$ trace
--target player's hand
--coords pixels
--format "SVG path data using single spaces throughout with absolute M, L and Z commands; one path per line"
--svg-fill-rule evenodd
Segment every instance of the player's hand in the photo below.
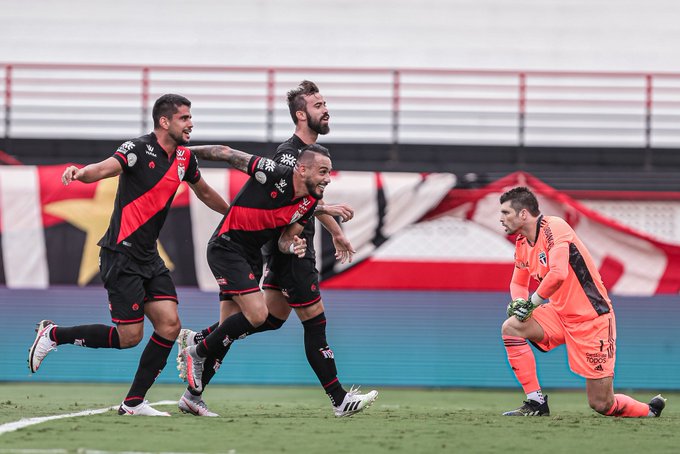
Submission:
M 305 255 L 307 247 L 306 243 L 306 239 L 298 237 L 296 234 L 293 238 L 292 249 L 292 253 L 299 258 L 303 258 Z
M 334 204 L 332 205 L 326 204 L 322 206 L 322 213 L 327 214 L 334 217 L 339 217 L 342 222 L 346 222 L 352 219 L 354 215 L 354 211 L 350 205 L 346 204 Z
M 73 181 L 78 179 L 77 174 L 79 170 L 77 167 L 72 165 L 73 166 L 68 166 L 64 171 L 61 178 L 63 185 L 67 186 L 67 185 Z
M 536 307 L 533 303 L 522 298 L 516 298 L 508 304 L 507 311 L 508 317 L 515 316 L 519 321 L 523 322 L 529 319 L 533 311 Z
M 335 258 L 342 264 L 347 263 L 351 263 L 354 253 L 356 252 L 353 248 L 349 240 L 343 235 L 338 235 L 340 236 L 333 237 L 333 241 L 335 248 Z

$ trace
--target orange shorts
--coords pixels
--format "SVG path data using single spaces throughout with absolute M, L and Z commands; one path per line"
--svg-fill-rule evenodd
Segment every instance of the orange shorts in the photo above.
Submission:
M 566 344 L 569 366 L 573 372 L 587 379 L 596 379 L 614 376 L 616 330 L 614 312 L 602 315 L 594 319 L 583 322 L 570 322 L 562 319 L 549 303 L 540 306 L 533 311 L 532 316 L 544 330 L 545 336 L 541 342 L 535 342 L 534 345 L 544 351 L 548 351 L 562 344 Z

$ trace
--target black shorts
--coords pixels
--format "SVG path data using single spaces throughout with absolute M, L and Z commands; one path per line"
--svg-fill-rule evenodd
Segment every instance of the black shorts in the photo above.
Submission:
M 247 258 L 244 253 L 227 244 L 217 241 L 208 243 L 207 256 L 208 263 L 220 289 L 219 297 L 220 301 L 231 300 L 233 296 L 244 295 L 261 291 L 259 283 L 262 273 L 261 268 L 262 259 L 261 261 L 259 251 L 251 257 Z
M 280 290 L 286 296 L 289 306 L 294 308 L 311 306 L 321 300 L 319 285 L 318 273 L 314 258 L 299 258 L 293 255 L 283 254 L 274 254 L 265 258 L 266 264 L 264 275 L 263 288 L 268 289 Z
M 100 275 L 108 294 L 111 317 L 113 323 L 120 324 L 138 323 L 144 321 L 144 303 L 159 300 L 172 300 L 177 302 L 176 290 L 168 269 L 160 256 L 147 263 L 140 263 L 125 254 L 102 248 L 100 252 Z

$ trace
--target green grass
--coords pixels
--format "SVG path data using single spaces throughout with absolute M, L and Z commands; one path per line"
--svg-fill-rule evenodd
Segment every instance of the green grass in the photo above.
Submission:
M 176 406 L 158 407 L 173 413 L 173 418 L 120 417 L 113 411 L 98 415 L 50 421 L 0 435 L 0 453 L 31 449 L 62 449 L 75 453 L 83 449 L 113 452 L 270 453 L 494 453 L 523 451 L 561 453 L 680 453 L 680 393 L 667 393 L 669 404 L 661 418 L 627 419 L 601 417 L 589 409 L 583 391 L 549 391 L 552 416 L 541 418 L 511 418 L 499 416 L 502 411 L 518 406 L 523 398 L 522 391 L 381 389 L 378 401 L 365 412 L 350 418 L 334 419 L 327 397 L 317 388 L 280 387 L 212 386 L 204 395 L 211 409 L 222 415 L 218 418 L 199 418 L 179 413 Z M 45 416 L 108 407 L 118 403 L 127 390 L 127 385 L 99 384 L 46 384 L 0 383 L 0 425 L 26 417 Z M 151 401 L 176 400 L 183 390 L 179 385 L 156 385 L 146 397 Z M 630 395 L 646 402 L 655 393 L 637 392 Z

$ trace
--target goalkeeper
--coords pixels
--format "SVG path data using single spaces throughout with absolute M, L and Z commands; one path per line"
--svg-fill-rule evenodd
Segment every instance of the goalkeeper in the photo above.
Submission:
M 625 417 L 659 417 L 665 406 L 665 399 L 659 395 L 651 399 L 649 404 L 640 402 L 626 395 L 614 393 L 613 382 L 616 347 L 616 328 L 613 308 L 596 266 L 589 252 L 569 225 L 559 217 L 541 215 L 535 195 L 527 187 L 517 187 L 500 196 L 501 210 L 501 223 L 508 235 L 517 234 L 515 254 L 515 266 L 510 287 L 512 301 L 507 308 L 508 318 L 502 325 L 502 338 L 512 369 L 528 398 L 520 408 L 503 413 L 507 416 L 549 416 L 547 396 L 543 394 L 537 378 L 535 358 L 527 340 L 541 351 L 547 351 L 566 343 L 569 366 L 573 372 L 585 378 L 587 399 L 591 408 L 602 415 Z M 529 278 L 535 278 L 540 284 L 529 298 Z

